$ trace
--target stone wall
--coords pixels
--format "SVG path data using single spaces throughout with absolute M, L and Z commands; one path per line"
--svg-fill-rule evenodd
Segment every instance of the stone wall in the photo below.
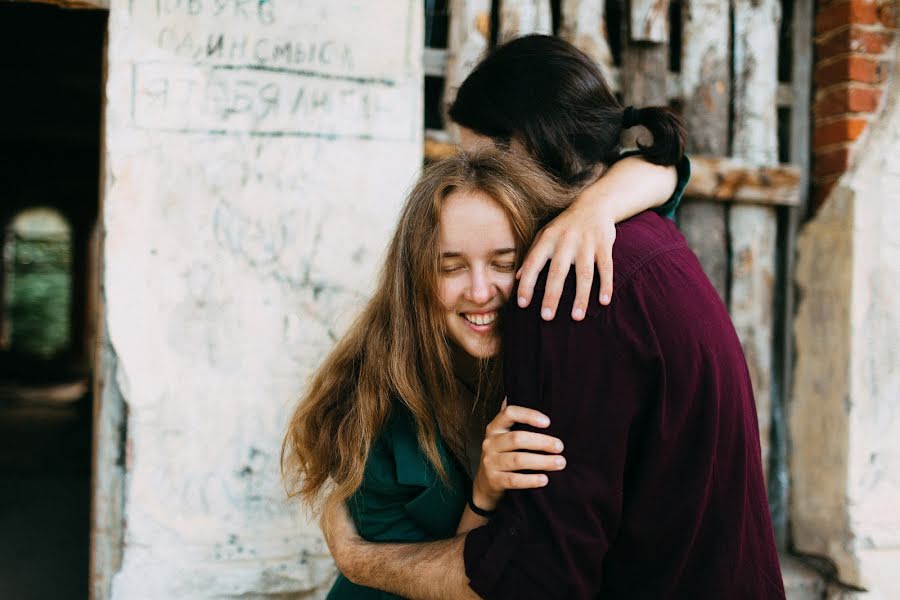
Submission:
M 318 598 L 334 573 L 316 526 L 285 501 L 279 474 L 279 450 L 287 415 L 306 381 L 367 293 L 404 194 L 421 164 L 422 78 L 421 1 L 373 2 L 339 0 L 137 0 L 112 4 L 109 20 L 102 223 L 104 233 L 102 291 L 105 319 L 99 369 L 92 592 L 96 598 L 153 598 L 262 597 L 311 591 Z
M 835 184 L 816 217 L 807 225 L 799 239 L 797 277 L 801 299 L 795 324 L 797 356 L 794 391 L 790 414 L 792 495 L 791 512 L 794 548 L 801 553 L 822 556 L 834 564 L 839 581 L 868 591 L 864 599 L 900 599 L 900 421 L 900 251 L 900 161 L 900 83 L 895 79 L 887 90 L 885 107 L 854 148 L 855 160 Z M 891 49 L 893 60 L 900 60 L 900 48 Z

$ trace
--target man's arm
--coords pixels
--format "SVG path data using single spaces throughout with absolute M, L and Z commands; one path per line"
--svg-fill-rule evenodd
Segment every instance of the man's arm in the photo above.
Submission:
M 463 565 L 462 555 L 464 536 L 460 535 L 447 540 L 423 543 L 379 543 L 367 542 L 358 536 L 345 506 L 342 504 L 329 510 L 323 515 L 322 526 L 329 547 L 339 569 L 353 583 L 386 591 L 412 600 L 477 599 L 477 595 L 469 588 Z

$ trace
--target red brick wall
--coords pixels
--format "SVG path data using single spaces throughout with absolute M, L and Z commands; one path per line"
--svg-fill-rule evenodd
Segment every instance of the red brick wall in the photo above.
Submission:
M 876 112 L 880 109 L 886 80 L 893 70 L 891 44 L 896 32 L 900 6 L 900 0 L 819 0 L 815 26 L 815 51 L 813 132 L 813 204 L 816 209 L 827 196 L 836 181 L 847 169 L 853 157 L 854 143 L 863 133 Z

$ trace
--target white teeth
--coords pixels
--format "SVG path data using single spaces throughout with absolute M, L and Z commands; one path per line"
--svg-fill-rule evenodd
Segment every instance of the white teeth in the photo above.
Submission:
M 492 323 L 496 320 L 497 316 L 497 311 L 484 314 L 469 314 L 463 313 L 463 317 L 468 321 L 476 325 L 487 325 Z

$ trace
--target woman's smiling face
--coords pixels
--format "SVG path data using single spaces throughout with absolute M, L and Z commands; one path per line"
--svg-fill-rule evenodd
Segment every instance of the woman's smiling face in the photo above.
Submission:
M 501 206 L 481 191 L 458 191 L 450 194 L 443 203 L 441 210 L 439 240 L 440 263 L 439 298 L 444 309 L 448 334 L 455 343 L 470 355 L 477 358 L 487 358 L 495 355 L 500 347 L 498 314 L 511 294 L 515 282 L 516 260 L 516 240 L 508 218 Z

